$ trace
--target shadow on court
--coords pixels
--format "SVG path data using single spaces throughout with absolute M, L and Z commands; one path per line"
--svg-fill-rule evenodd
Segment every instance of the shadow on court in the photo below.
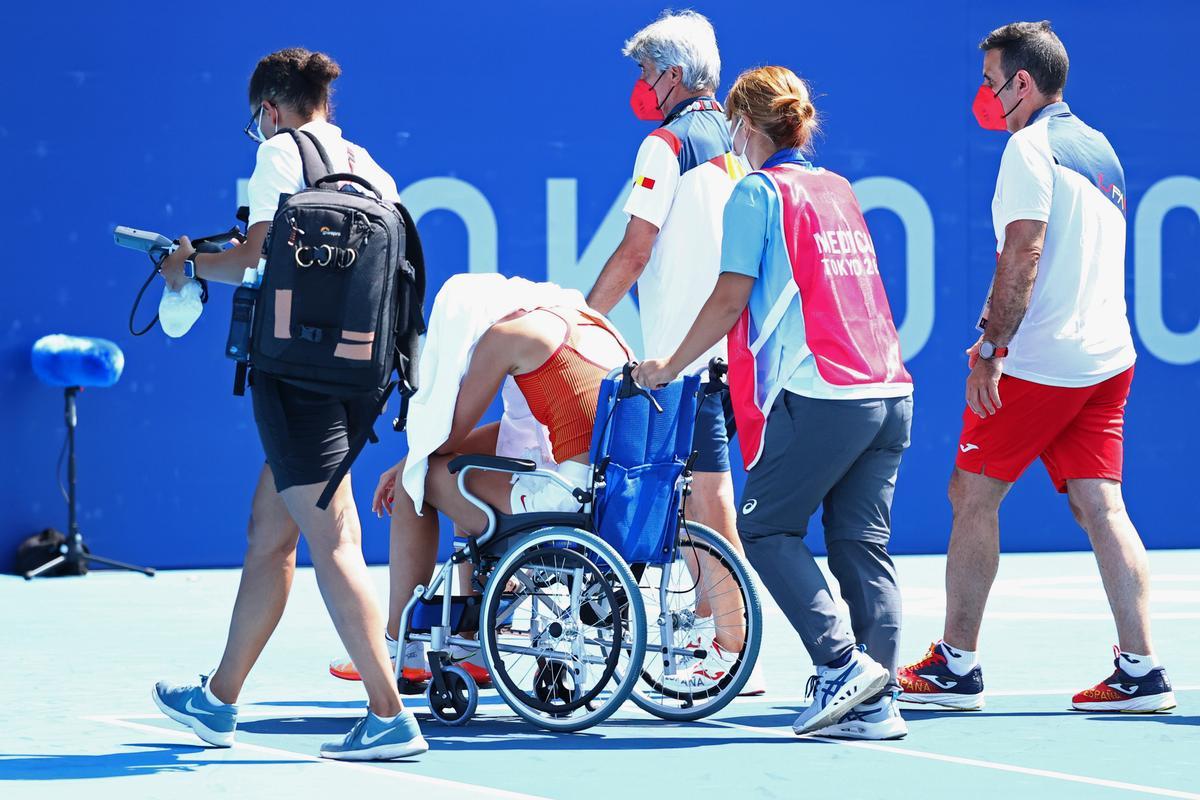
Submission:
M 211 765 L 241 765 L 296 764 L 295 760 L 250 760 L 237 758 L 214 760 L 181 760 L 182 756 L 208 752 L 211 748 L 200 746 L 151 743 L 132 743 L 122 746 L 139 750 L 100 754 L 13 754 L 0 757 L 0 781 L 13 780 L 57 780 L 90 779 L 170 773 L 192 772 Z
M 712 737 L 691 735 L 696 732 L 713 730 L 703 724 L 672 724 L 657 720 L 610 719 L 597 728 L 577 733 L 555 733 L 536 728 L 517 718 L 494 719 L 477 717 L 463 727 L 450 727 L 432 721 L 424 715 L 419 715 L 424 737 L 439 750 L 527 751 L 531 749 L 572 751 L 583 750 L 668 750 L 717 745 L 789 743 L 788 739 L 773 736 L 736 738 L 725 732 Z M 265 735 L 335 736 L 347 733 L 356 720 L 356 716 L 299 716 L 254 720 L 238 724 L 239 732 Z M 670 730 L 680 731 L 683 735 L 667 735 Z

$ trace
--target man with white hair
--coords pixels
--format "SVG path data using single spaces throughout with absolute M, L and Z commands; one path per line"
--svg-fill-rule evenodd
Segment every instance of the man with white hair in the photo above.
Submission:
M 706 17 L 692 11 L 666 12 L 627 41 L 622 52 L 640 65 L 641 73 L 629 101 L 637 118 L 662 123 L 642 141 L 635 161 L 632 191 L 623 209 L 630 218 L 622 241 L 608 260 L 588 296 L 588 305 L 607 315 L 636 282 L 645 357 L 668 355 L 679 346 L 715 285 L 719 271 L 723 209 L 736 183 L 746 172 L 733 154 L 728 126 L 715 94 L 719 84 L 720 59 L 714 30 Z M 718 532 L 742 552 L 736 528 L 725 413 L 720 394 L 706 397 L 697 418 L 693 490 L 687 505 L 688 517 Z M 718 681 L 736 661 L 745 633 L 739 608 L 723 608 L 722 598 L 713 598 L 712 622 L 702 640 L 691 643 L 707 655 L 680 679 L 701 684 Z M 726 356 L 723 339 L 689 366 L 688 373 L 703 368 L 713 356 Z M 762 694 L 762 681 L 753 675 L 743 694 Z

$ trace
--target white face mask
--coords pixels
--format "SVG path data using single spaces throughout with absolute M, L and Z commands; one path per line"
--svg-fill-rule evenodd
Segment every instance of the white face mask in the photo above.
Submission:
M 735 123 L 730 135 L 731 137 L 731 151 L 735 158 L 737 158 L 747 172 L 755 170 L 750 164 L 748 157 L 746 155 L 746 149 L 748 145 L 749 135 L 749 128 L 747 128 L 747 136 L 739 153 L 737 150 L 734 141 L 738 132 L 742 126 L 742 119 L 740 116 Z

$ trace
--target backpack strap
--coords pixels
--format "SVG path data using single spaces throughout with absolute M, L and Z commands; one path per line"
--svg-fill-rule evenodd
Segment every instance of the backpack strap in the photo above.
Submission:
M 418 336 L 427 332 L 423 311 L 426 282 L 426 271 L 423 249 L 414 219 L 411 214 L 403 204 L 397 202 L 396 207 L 400 214 L 405 227 L 405 258 L 414 271 L 414 284 L 412 292 L 408 293 L 408 319 L 413 321 L 406 330 L 397 330 L 395 341 L 397 371 L 399 375 L 400 406 L 398 415 L 393 421 L 393 431 L 400 432 L 405 430 L 409 399 L 417 391 L 417 364 Z
M 333 167 L 327 152 L 319 140 L 311 132 L 295 130 L 290 128 L 279 131 L 290 135 L 297 146 L 301 157 L 303 170 L 303 177 L 306 187 L 314 187 L 321 179 L 334 172 Z
M 378 439 L 373 430 L 373 422 L 382 412 L 396 384 L 393 380 L 382 390 L 372 405 L 370 418 L 363 421 L 363 430 L 355 435 L 348 443 L 348 451 L 331 476 L 315 505 L 322 510 L 327 509 L 338 487 L 349 472 L 352 465 L 368 441 L 375 443 Z

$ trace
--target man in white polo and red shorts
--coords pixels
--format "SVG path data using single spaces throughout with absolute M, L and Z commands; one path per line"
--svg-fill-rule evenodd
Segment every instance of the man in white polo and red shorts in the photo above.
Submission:
M 1012 133 L 1003 154 L 992 207 L 998 254 L 992 290 L 980 319 L 981 339 L 967 351 L 971 370 L 966 386 L 967 403 L 955 469 L 949 489 L 954 515 L 946 572 L 947 606 L 943 638 L 919 662 L 898 670 L 903 700 L 974 710 L 984 706 L 982 673 L 976 654 L 980 624 L 999 561 L 998 508 L 1012 485 L 1035 459 L 1041 458 L 1057 490 L 1066 494 L 1074 517 L 1089 535 L 1117 628 L 1115 671 L 1109 678 L 1073 697 L 1077 710 L 1151 712 L 1176 706 L 1169 682 L 1152 649 L 1148 607 L 1149 573 L 1146 552 L 1122 499 L 1123 418 L 1136 360 L 1125 303 L 1126 198 L 1122 166 L 1107 139 L 1077 118 L 1061 98 L 1068 71 L 1067 52 L 1047 21 L 1000 27 L 983 39 L 984 79 L 973 108 L 981 127 Z

